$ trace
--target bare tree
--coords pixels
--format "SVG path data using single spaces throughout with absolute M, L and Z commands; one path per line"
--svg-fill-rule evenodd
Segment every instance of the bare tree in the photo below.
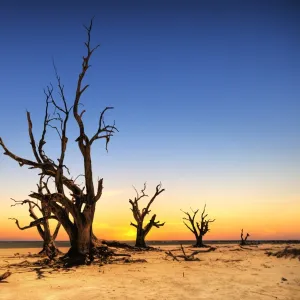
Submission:
M 203 211 L 201 215 L 201 219 L 200 222 L 195 222 L 195 218 L 199 210 L 194 211 L 191 209 L 193 214 L 192 216 L 189 212 L 181 211 L 188 217 L 184 217 L 183 220 L 184 220 L 189 221 L 189 225 L 184 221 L 183 222 L 188 229 L 194 234 L 196 239 L 196 243 L 193 247 L 206 247 L 203 243 L 203 236 L 210 230 L 209 227 L 209 223 L 211 223 L 215 221 L 215 219 L 211 220 L 210 219 L 206 219 L 208 215 L 209 214 L 205 214 L 206 204 L 205 205 Z
M 246 245 L 247 238 L 251 235 L 248 233 L 247 232 L 245 239 L 243 236 L 243 229 L 241 229 L 241 240 L 240 245 Z
M 161 183 L 156 186 L 156 190 L 154 194 L 148 203 L 148 205 L 141 211 L 139 207 L 139 201 L 145 197 L 149 197 L 145 193 L 146 187 L 146 183 L 145 183 L 140 196 L 135 188 L 136 196 L 133 200 L 129 199 L 129 202 L 132 206 L 131 211 L 132 209 L 133 214 L 136 224 L 132 223 L 129 224 L 137 229 L 136 241 L 135 246 L 137 247 L 146 248 L 145 238 L 150 231 L 153 226 L 159 228 L 165 224 L 158 221 L 154 221 L 156 220 L 156 214 L 153 215 L 148 223 L 144 227 L 144 222 L 145 218 L 151 211 L 149 210 L 152 203 L 153 203 L 157 196 L 161 194 L 166 189 L 162 189 Z
M 18 219 L 14 218 L 9 218 L 16 221 L 15 222 L 17 226 L 20 230 L 25 230 L 34 227 L 36 227 L 39 234 L 43 241 L 43 249 L 38 253 L 42 255 L 47 255 L 51 259 L 55 257 L 61 253 L 55 245 L 55 241 L 60 229 L 61 224 L 58 222 L 53 233 L 51 232 L 50 227 L 49 220 L 53 219 L 57 220 L 57 218 L 52 214 L 48 204 L 45 200 L 41 200 L 40 204 L 28 199 L 19 201 L 14 199 L 13 198 L 14 204 L 10 206 L 24 205 L 28 204 L 29 212 L 30 217 L 34 220 L 27 226 L 21 226 Z M 38 192 L 43 196 L 43 190 L 46 189 L 47 193 L 50 193 L 47 182 L 43 182 L 43 176 L 40 177 L 40 183 L 36 186 L 38 186 Z M 36 209 L 40 213 L 36 214 Z M 38 215 L 42 215 L 42 217 L 38 217 Z M 41 222 L 41 218 L 45 219 Z
M 54 97 L 52 84 L 44 91 L 46 98 L 46 106 L 42 134 L 38 144 L 36 142 L 33 134 L 31 117 L 29 112 L 27 112 L 27 119 L 30 142 L 35 160 L 26 159 L 11 152 L 0 137 L 0 146 L 4 149 L 4 154 L 18 162 L 21 167 L 25 165 L 32 169 L 39 169 L 43 175 L 52 177 L 55 182 L 56 192 L 43 194 L 33 192 L 29 196 L 40 201 L 44 201 L 49 207 L 54 215 L 64 228 L 70 239 L 71 247 L 67 255 L 70 259 L 74 258 L 74 264 L 88 263 L 88 261 L 93 260 L 92 249 L 96 242 L 92 227 L 96 205 L 102 194 L 103 186 L 103 179 L 98 179 L 98 185 L 96 189 L 94 187 L 91 152 L 92 146 L 97 139 L 106 139 L 106 151 L 110 139 L 117 130 L 115 125 L 106 125 L 104 119 L 105 113 L 114 107 L 107 107 L 100 113 L 99 118 L 98 127 L 93 135 L 89 138 L 86 132 L 83 117 L 85 110 L 79 111 L 81 97 L 89 86 L 88 84 L 83 85 L 83 81 L 90 66 L 89 62 L 93 53 L 99 46 L 91 47 L 91 34 L 93 23 L 93 18 L 88 27 L 84 26 L 87 33 L 87 41 L 84 43 L 86 48 L 86 55 L 83 57 L 81 69 L 77 82 L 75 90 L 75 97 L 71 107 L 68 107 L 63 85 L 54 64 L 59 94 L 60 102 Z M 79 134 L 76 140 L 83 159 L 84 179 L 84 187 L 82 188 L 77 185 L 64 162 L 68 143 L 67 128 L 71 110 L 79 130 Z M 51 159 L 46 153 L 44 146 L 46 143 L 46 131 L 50 127 L 57 131 L 59 137 L 60 153 L 58 159 Z M 44 222 L 44 217 L 35 221 L 36 225 Z M 52 116 L 49 112 L 49 106 L 55 110 Z

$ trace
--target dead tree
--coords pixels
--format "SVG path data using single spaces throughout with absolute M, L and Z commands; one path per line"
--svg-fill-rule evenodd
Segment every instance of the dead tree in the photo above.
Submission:
M 210 230 L 209 227 L 209 223 L 211 223 L 215 221 L 215 219 L 211 220 L 210 219 L 206 219 L 208 215 L 209 214 L 205 214 L 206 204 L 205 205 L 203 211 L 201 215 L 201 219 L 200 222 L 195 222 L 195 218 L 199 210 L 194 211 L 191 209 L 193 213 L 193 215 L 192 216 L 189 212 L 181 211 L 188 217 L 184 217 L 183 220 L 184 220 L 189 221 L 189 225 L 184 221 L 183 222 L 188 229 L 194 234 L 196 239 L 196 243 L 193 247 L 206 247 L 203 243 L 203 236 Z
M 54 179 L 56 191 L 52 193 L 41 194 L 34 192 L 29 195 L 31 198 L 43 201 L 47 204 L 53 214 L 61 224 L 69 236 L 71 247 L 67 255 L 70 260 L 74 259 L 74 264 L 86 263 L 94 258 L 91 250 L 95 244 L 95 237 L 93 234 L 92 226 L 97 202 L 101 198 L 103 187 L 103 179 L 98 179 L 97 188 L 94 187 L 94 182 L 91 153 L 92 146 L 96 140 L 102 139 L 106 140 L 106 151 L 110 139 L 117 130 L 115 125 L 107 125 L 104 120 L 105 113 L 114 107 L 106 107 L 100 114 L 97 128 L 92 136 L 88 136 L 86 132 L 83 117 L 85 110 L 79 111 L 82 96 L 89 86 L 88 84 L 84 85 L 83 81 L 90 66 L 90 59 L 94 52 L 99 46 L 91 47 L 91 34 L 93 23 L 93 18 L 88 26 L 84 26 L 87 33 L 87 39 L 85 43 L 86 53 L 83 58 L 80 72 L 75 89 L 75 97 L 70 106 L 68 106 L 63 84 L 62 83 L 54 64 L 60 102 L 53 93 L 54 88 L 51 83 L 45 90 L 46 104 L 42 133 L 41 138 L 37 144 L 33 132 L 33 126 L 29 112 L 27 112 L 27 119 L 30 142 L 35 160 L 26 159 L 15 154 L 9 149 L 0 137 L 0 146 L 4 149 L 4 154 L 18 162 L 21 167 L 25 165 L 32 169 L 39 169 L 44 176 L 49 176 Z M 84 182 L 83 188 L 79 187 L 75 182 L 64 162 L 68 143 L 67 128 L 71 111 L 78 127 L 79 133 L 76 142 L 83 158 Z M 60 153 L 58 159 L 51 159 L 46 153 L 44 146 L 46 143 L 46 132 L 49 127 L 53 128 L 58 133 Z M 41 218 L 35 221 L 36 225 L 43 223 L 46 218 Z M 54 111 L 52 115 L 48 112 L 51 106 Z
M 136 240 L 135 247 L 146 248 L 145 238 L 150 231 L 153 226 L 159 228 L 165 224 L 158 221 L 154 221 L 156 220 L 156 214 L 153 215 L 148 223 L 144 227 L 144 222 L 145 218 L 151 211 L 149 210 L 151 205 L 159 194 L 166 190 L 161 188 L 162 187 L 161 182 L 158 186 L 157 184 L 155 193 L 150 200 L 145 208 L 141 211 L 139 207 L 139 201 L 144 197 L 149 197 L 145 193 L 146 187 L 146 183 L 145 183 L 140 196 L 135 188 L 136 196 L 133 200 L 129 199 L 129 202 L 132 206 L 131 211 L 132 209 L 133 214 L 136 224 L 132 223 L 129 224 L 137 229 Z
M 247 233 L 245 239 L 243 236 L 243 229 L 241 229 L 241 240 L 240 245 L 246 245 L 247 238 L 250 236 L 249 233 Z
M 29 212 L 30 217 L 34 220 L 27 226 L 20 226 L 18 219 L 14 218 L 9 218 L 16 221 L 15 222 L 17 226 L 20 230 L 25 230 L 34 227 L 36 227 L 39 234 L 43 241 L 43 247 L 39 254 L 42 255 L 47 255 L 51 259 L 52 259 L 61 253 L 55 245 L 55 241 L 60 229 L 61 224 L 58 222 L 52 235 L 49 222 L 50 219 L 58 220 L 52 213 L 46 201 L 41 200 L 39 204 L 33 201 L 28 199 L 19 201 L 14 199 L 12 199 L 15 203 L 10 206 L 24 205 L 28 204 Z M 40 179 L 40 184 L 38 184 L 38 192 L 43 196 L 43 188 L 50 192 L 46 182 L 44 184 L 42 175 Z M 36 209 L 42 217 L 40 217 L 39 217 L 35 210 Z M 41 218 L 45 219 L 43 222 L 39 222 Z

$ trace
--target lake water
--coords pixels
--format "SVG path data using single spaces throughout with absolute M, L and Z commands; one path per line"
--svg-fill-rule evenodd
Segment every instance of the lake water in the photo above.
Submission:
M 42 241 L 0 241 L 0 249 L 15 248 L 42 248 Z M 191 245 L 196 242 L 193 240 L 169 240 L 167 241 L 147 241 L 147 244 L 150 246 L 176 245 L 181 245 L 179 244 L 187 245 Z M 296 244 L 300 243 L 300 240 L 262 240 L 254 241 L 252 240 L 248 243 L 256 243 L 263 244 L 267 243 L 278 244 L 283 244 L 287 243 Z M 205 244 L 237 244 L 241 241 L 239 240 L 204 240 Z M 70 243 L 67 241 L 56 241 L 57 247 L 69 247 Z M 119 241 L 122 242 L 127 243 L 130 245 L 134 245 L 135 241 Z

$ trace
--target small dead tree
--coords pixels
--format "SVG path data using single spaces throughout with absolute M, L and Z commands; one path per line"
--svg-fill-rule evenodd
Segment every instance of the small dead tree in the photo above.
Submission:
M 241 229 L 241 240 L 240 245 L 246 245 L 247 238 L 251 235 L 248 233 L 247 233 L 245 238 L 244 239 L 243 233 L 243 229 Z
M 159 228 L 165 224 L 158 221 L 154 221 L 156 220 L 156 214 L 153 215 L 148 223 L 144 227 L 144 222 L 145 218 L 151 211 L 149 210 L 152 203 L 153 203 L 157 196 L 161 194 L 166 189 L 162 189 L 161 182 L 158 186 L 157 184 L 155 193 L 150 200 L 145 208 L 141 211 L 139 207 L 139 201 L 145 197 L 149 197 L 145 193 L 146 187 L 146 183 L 145 183 L 140 195 L 134 187 L 136 192 L 136 196 L 133 200 L 129 199 L 129 202 L 132 206 L 131 211 L 132 209 L 133 214 L 136 224 L 132 223 L 129 224 L 137 229 L 136 241 L 135 246 L 142 248 L 146 248 L 145 238 L 150 231 L 153 226 Z
M 37 144 L 33 132 L 33 126 L 29 111 L 27 115 L 28 130 L 32 151 L 35 159 L 33 160 L 24 158 L 17 155 L 11 151 L 0 137 L 0 145 L 7 156 L 19 163 L 20 166 L 27 166 L 31 169 L 39 169 L 43 175 L 48 176 L 54 179 L 56 191 L 44 194 L 33 192 L 28 197 L 47 203 L 53 214 L 61 224 L 69 236 L 71 247 L 66 257 L 69 261 L 69 265 L 76 265 L 90 263 L 95 255 L 94 246 L 99 244 L 93 233 L 93 222 L 97 202 L 101 198 L 103 189 L 103 179 L 98 179 L 97 184 L 97 188 L 94 187 L 94 182 L 91 153 L 92 147 L 97 140 L 106 140 L 106 149 L 111 138 L 117 130 L 114 124 L 110 125 L 106 124 L 104 120 L 105 113 L 114 107 L 106 107 L 99 115 L 98 125 L 93 135 L 89 136 L 87 135 L 83 118 L 85 110 L 79 111 L 81 103 L 82 96 L 90 85 L 82 83 L 90 66 L 90 60 L 93 54 L 99 46 L 91 47 L 91 33 L 93 25 L 93 18 L 88 26 L 84 26 L 87 34 L 87 39 L 85 43 L 86 53 L 82 59 L 81 68 L 75 88 L 74 98 L 69 107 L 63 85 L 54 65 L 59 97 L 59 101 L 54 94 L 52 84 L 44 91 L 46 99 L 46 106 L 41 137 Z M 65 164 L 65 159 L 68 142 L 67 129 L 71 115 L 71 111 L 78 128 L 79 134 L 75 141 L 77 144 L 82 156 L 84 175 L 84 184 L 83 188 L 78 186 L 70 175 L 69 169 Z M 46 153 L 44 146 L 46 143 L 46 134 L 49 127 L 54 129 L 58 134 L 58 143 L 60 151 L 57 159 L 51 159 Z M 36 225 L 43 223 L 46 218 L 42 217 L 35 221 Z M 50 106 L 54 111 L 52 116 L 49 111 Z
M 34 220 L 27 226 L 20 226 L 18 219 L 14 218 L 9 218 L 16 221 L 15 222 L 17 226 L 20 230 L 25 230 L 34 227 L 36 227 L 39 234 L 43 241 L 43 249 L 38 253 L 41 255 L 47 255 L 51 259 L 52 259 L 61 253 L 55 245 L 55 241 L 60 229 L 61 224 L 58 222 L 52 235 L 49 222 L 50 219 L 58 220 L 51 212 L 49 206 L 45 200 L 41 200 L 39 204 L 33 201 L 28 199 L 24 200 L 18 200 L 12 199 L 15 203 L 10 206 L 24 205 L 28 204 L 29 212 L 30 217 Z M 43 194 L 43 189 L 45 189 L 50 193 L 47 182 L 43 183 L 43 176 L 40 177 L 40 183 L 36 186 L 38 186 L 38 193 Z M 35 208 L 40 213 L 38 214 L 36 213 Z M 43 223 L 40 219 L 44 219 Z M 43 217 L 38 217 L 39 214 Z
M 187 217 L 184 217 L 183 220 L 185 220 L 189 222 L 190 223 L 189 225 L 184 221 L 183 222 L 188 229 L 194 234 L 196 239 L 196 243 L 193 247 L 206 247 L 203 243 L 203 236 L 210 230 L 209 227 L 209 223 L 211 223 L 215 221 L 215 219 L 211 220 L 212 219 L 206 219 L 208 215 L 209 214 L 205 214 L 206 204 L 205 205 L 203 211 L 201 215 L 201 218 L 200 222 L 195 222 L 195 218 L 199 210 L 193 211 L 191 208 L 193 215 L 192 215 L 188 212 L 181 210 Z

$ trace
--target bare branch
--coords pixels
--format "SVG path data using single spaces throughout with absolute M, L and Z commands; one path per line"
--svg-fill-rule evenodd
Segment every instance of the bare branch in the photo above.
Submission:
M 58 234 L 61 226 L 61 223 L 58 222 L 56 226 L 55 230 L 53 234 L 53 240 L 56 240 Z
M 110 140 L 110 137 L 114 135 L 112 134 L 119 130 L 115 127 L 115 123 L 112 125 L 105 125 L 104 120 L 104 115 L 107 110 L 112 109 L 114 108 L 112 107 L 106 107 L 101 113 L 99 119 L 99 123 L 97 132 L 94 134 L 90 141 L 90 146 L 96 140 L 102 138 L 106 138 L 106 149 L 107 151 L 107 146 Z
M 98 187 L 97 192 L 95 196 L 95 202 L 99 200 L 101 197 L 103 189 L 103 179 L 102 177 L 99 181 L 98 179 Z
M 32 208 L 37 207 L 42 214 L 42 210 L 40 206 L 36 203 L 32 201 L 27 199 L 25 200 L 16 200 L 12 198 L 10 198 L 11 200 L 15 202 L 15 204 L 12 204 L 11 207 L 15 206 L 20 205 L 28 204 L 30 209 L 34 209 Z
M 135 224 L 131 222 L 130 225 L 135 227 L 136 229 L 138 227 L 137 224 Z
M 4 151 L 4 155 L 6 155 L 10 157 L 14 160 L 18 162 L 21 167 L 24 165 L 33 166 L 31 167 L 38 168 L 42 168 L 43 165 L 39 163 L 33 162 L 33 161 L 22 158 L 12 153 L 5 145 L 1 137 L 0 138 L 0 145 L 3 149 Z
M 35 140 L 33 135 L 32 128 L 32 123 L 30 115 L 31 114 L 27 111 L 28 130 L 30 139 L 30 143 L 33 151 L 34 157 L 35 155 L 36 160 L 38 163 L 42 163 L 42 162 L 38 154 Z
M 161 188 L 162 187 L 161 183 L 156 186 L 156 191 L 155 193 L 149 202 L 146 208 L 144 209 L 143 210 L 142 216 L 144 217 L 145 216 L 150 212 L 149 209 L 151 205 L 157 196 L 162 193 L 162 192 L 166 190 Z
M 46 220 L 53 219 L 57 220 L 57 217 L 55 216 L 51 216 L 47 217 L 43 217 L 33 221 L 27 226 L 22 227 L 19 225 L 19 221 L 17 219 L 13 218 L 10 218 L 8 219 L 15 220 L 15 222 L 20 230 L 24 230 L 30 228 L 38 226 L 38 225 L 43 224 Z

